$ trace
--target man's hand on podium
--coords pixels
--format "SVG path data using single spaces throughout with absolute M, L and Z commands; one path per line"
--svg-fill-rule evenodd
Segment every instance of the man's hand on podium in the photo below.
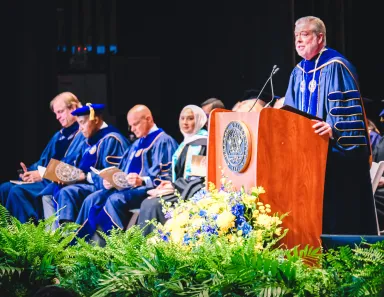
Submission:
M 311 127 L 315 129 L 315 133 L 319 134 L 320 135 L 324 135 L 328 134 L 329 136 L 329 138 L 333 138 L 333 134 L 331 126 L 327 123 L 323 121 L 313 120 L 311 121 L 317 122 Z

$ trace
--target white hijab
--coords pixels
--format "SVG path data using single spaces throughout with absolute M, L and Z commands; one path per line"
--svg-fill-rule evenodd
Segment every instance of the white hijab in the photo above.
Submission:
M 203 109 L 198 106 L 194 105 L 186 105 L 182 110 L 180 114 L 180 115 L 187 109 L 189 109 L 193 111 L 195 121 L 195 125 L 194 129 L 192 133 L 186 133 L 181 130 L 183 129 L 180 129 L 180 130 L 184 137 L 184 143 L 186 144 L 199 138 L 205 137 L 206 139 L 206 136 L 198 135 L 197 134 L 205 125 L 207 121 L 207 116 L 203 110 Z

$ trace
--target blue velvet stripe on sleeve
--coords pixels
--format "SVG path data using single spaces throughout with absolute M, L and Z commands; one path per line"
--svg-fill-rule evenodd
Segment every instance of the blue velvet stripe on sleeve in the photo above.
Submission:
M 339 107 L 335 107 L 331 109 L 329 113 L 330 113 L 331 116 L 342 117 L 346 117 L 358 115 L 363 115 L 362 107 L 359 105 L 353 105 L 355 106 Z
M 343 136 L 338 139 L 339 144 L 344 146 L 359 145 L 365 145 L 367 144 L 367 140 L 365 136 L 363 135 L 357 135 L 355 136 Z
M 365 126 L 363 121 L 362 120 L 358 120 L 356 121 L 340 121 L 336 123 L 335 124 L 335 129 L 340 130 L 338 131 L 343 131 L 360 130 L 365 131 Z
M 360 100 L 360 93 L 357 91 L 352 91 L 348 92 L 344 92 L 346 93 L 338 92 L 330 93 L 328 96 L 328 100 L 331 101 L 343 101 Z

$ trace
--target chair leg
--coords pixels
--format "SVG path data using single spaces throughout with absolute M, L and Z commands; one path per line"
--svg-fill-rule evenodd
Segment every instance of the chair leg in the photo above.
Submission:
M 134 211 L 136 212 L 133 212 L 128 224 L 127 228 L 126 228 L 127 230 L 137 223 L 137 220 L 139 215 L 139 211 Z
M 373 194 L 373 199 L 374 211 L 375 219 L 376 223 L 377 235 L 380 235 L 381 233 L 379 225 L 377 210 L 376 205 L 376 201 L 374 193 Z

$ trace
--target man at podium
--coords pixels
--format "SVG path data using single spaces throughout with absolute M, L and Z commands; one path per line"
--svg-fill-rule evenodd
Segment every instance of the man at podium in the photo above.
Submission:
M 323 234 L 376 234 L 375 219 L 369 170 L 369 163 L 371 152 L 364 108 L 361 95 L 359 90 L 355 68 L 346 58 L 336 51 L 326 46 L 326 29 L 323 21 L 316 17 L 308 16 L 297 20 L 295 24 L 295 45 L 297 53 L 304 59 L 293 69 L 291 74 L 289 84 L 285 97 L 285 105 L 289 105 L 324 120 L 320 121 L 314 120 L 313 126 L 314 132 L 320 135 L 330 135 L 326 171 L 323 206 Z

